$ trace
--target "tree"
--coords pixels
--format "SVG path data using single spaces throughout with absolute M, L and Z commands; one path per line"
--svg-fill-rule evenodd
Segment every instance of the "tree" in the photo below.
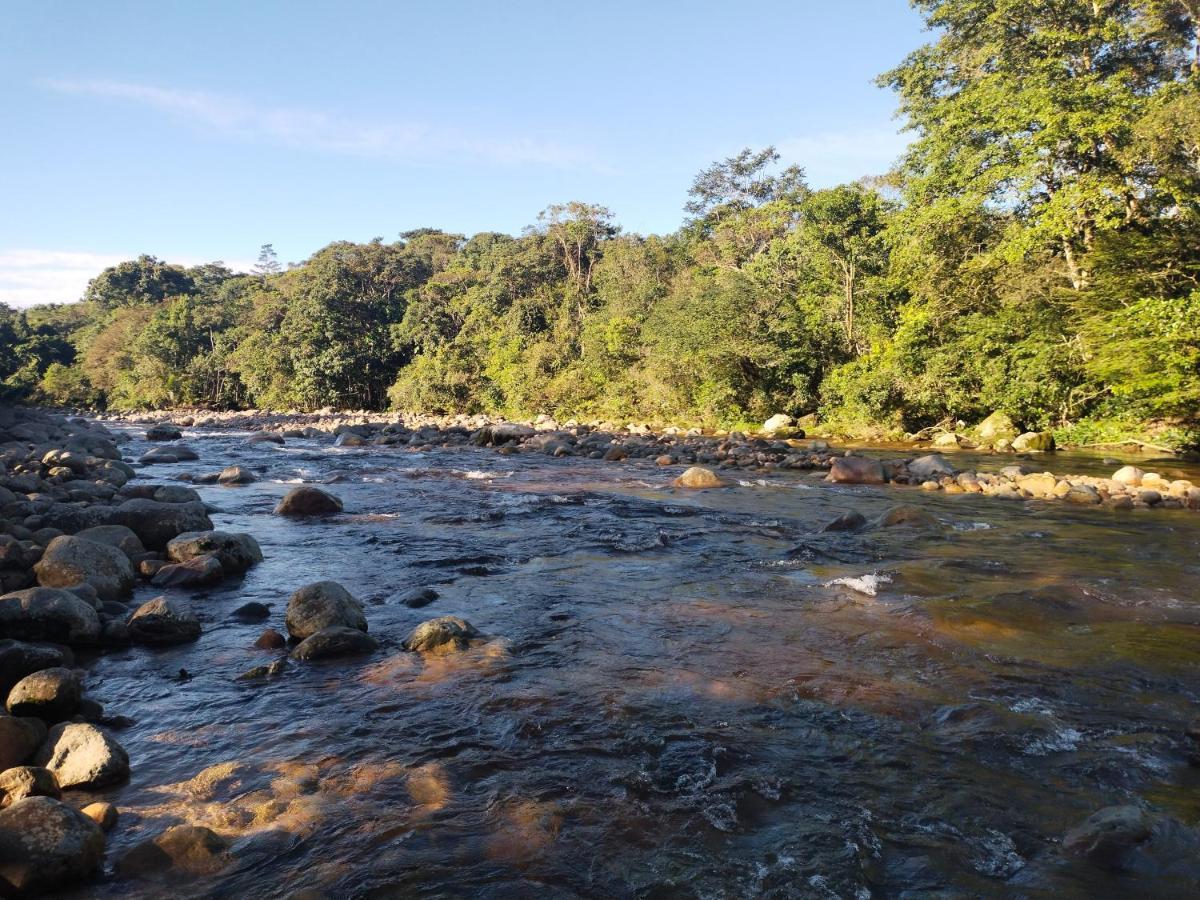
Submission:
M 561 260 L 571 282 L 580 293 L 590 292 L 593 268 L 600 256 L 602 242 L 619 234 L 619 227 L 614 223 L 611 211 L 602 206 L 573 201 L 565 204 L 553 204 L 538 214 L 538 230 L 543 233 L 558 247 Z
M 127 261 L 106 269 L 88 283 L 83 299 L 103 310 L 109 310 L 124 306 L 159 303 L 170 297 L 193 293 L 196 289 L 195 282 L 182 267 L 166 263 L 150 255 L 142 255 L 135 260 Z
M 728 215 L 781 200 L 797 200 L 807 192 L 804 170 L 793 164 L 772 175 L 770 170 L 781 158 L 775 147 L 769 146 L 756 152 L 746 147 L 736 155 L 714 164 L 697 175 L 689 191 L 690 200 L 685 204 L 685 209 L 696 221 L 714 224 Z
M 257 261 L 252 270 L 253 274 L 262 278 L 279 273 L 282 268 L 272 244 L 266 243 L 261 246 Z

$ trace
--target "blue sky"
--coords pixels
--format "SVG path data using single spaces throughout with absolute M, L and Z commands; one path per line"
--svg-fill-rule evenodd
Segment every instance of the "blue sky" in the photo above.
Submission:
M 482 230 L 521 231 L 547 204 L 575 199 L 606 204 L 629 232 L 664 232 L 678 228 L 688 187 L 697 170 L 742 148 L 774 144 L 819 187 L 883 171 L 905 145 L 893 117 L 895 99 L 872 80 L 925 40 L 920 21 L 904 0 L 691 2 L 423 2 L 73 2 L 8 4 L 0 37 L 0 102 L 6 134 L 0 145 L 0 301 L 15 304 L 76 300 L 88 277 L 110 263 L 145 252 L 187 264 L 216 259 L 249 266 L 261 244 L 272 241 L 283 261 L 299 261 L 334 239 L 394 238 L 402 230 L 428 225 L 469 234 Z

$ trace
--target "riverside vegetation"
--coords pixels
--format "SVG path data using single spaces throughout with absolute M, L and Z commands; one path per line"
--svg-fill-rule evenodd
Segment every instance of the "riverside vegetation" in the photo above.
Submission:
M 830 432 L 892 436 L 1001 411 L 1027 431 L 1053 430 L 1060 443 L 1096 443 L 1141 437 L 1175 449 L 1196 445 L 1200 387 L 1200 70 L 1193 0 L 1121 0 L 1103 3 L 919 0 L 936 38 L 879 79 L 895 90 L 914 143 L 886 177 L 814 191 L 799 167 L 780 168 L 774 150 L 744 151 L 699 173 L 691 189 L 682 228 L 663 237 L 623 234 L 608 208 L 577 202 L 549 206 L 523 235 L 459 235 L 428 228 L 406 232 L 396 241 L 336 242 L 284 271 L 267 246 L 254 273 L 237 275 L 220 263 L 184 268 L 145 256 L 105 270 L 92 281 L 81 304 L 0 313 L 0 375 L 11 394 L 54 405 L 141 409 L 201 405 L 212 408 L 355 409 L 601 417 L 733 427 L 772 415 L 817 413 Z

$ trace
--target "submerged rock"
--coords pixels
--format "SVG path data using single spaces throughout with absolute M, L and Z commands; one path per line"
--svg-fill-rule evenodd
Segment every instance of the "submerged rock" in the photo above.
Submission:
M 293 638 L 303 640 L 321 630 L 333 626 L 342 626 L 365 632 L 368 628 L 361 604 L 337 582 L 323 581 L 301 587 L 289 599 L 285 617 L 286 628 Z
M 219 870 L 229 863 L 228 842 L 208 827 L 184 824 L 170 827 L 160 835 L 135 845 L 117 862 L 117 870 L 122 876 L 135 877 L 171 870 L 192 875 L 210 874 Z
M 840 515 L 835 519 L 825 524 L 820 530 L 823 532 L 831 532 L 852 531 L 860 529 L 866 525 L 866 519 L 862 514 L 856 511 L 849 511 Z
M 257 481 L 256 476 L 248 470 L 243 467 L 234 465 L 227 467 L 220 472 L 216 479 L 217 483 L 228 486 L 249 484 Z
M 88 817 L 56 799 L 45 796 L 33 796 L 0 810 L 0 893 L 36 894 L 58 890 L 96 875 L 102 866 L 106 838 L 99 826 Z
M 410 651 L 419 652 L 443 653 L 467 649 L 471 641 L 482 637 L 481 633 L 472 625 L 464 619 L 454 616 L 443 616 L 420 624 L 408 635 L 403 644 L 404 648 Z
M 116 740 L 97 727 L 86 723 L 63 723 L 50 729 L 46 739 L 34 757 L 35 764 L 53 772 L 60 787 L 64 789 L 75 787 L 90 788 L 103 787 L 121 782 L 129 777 L 129 761 L 127 753 Z
M 876 527 L 882 528 L 903 526 L 914 527 L 929 527 L 938 525 L 937 519 L 933 515 L 918 507 L 907 504 L 900 504 L 890 508 L 878 517 L 875 522 Z
M 343 511 L 342 501 L 334 495 L 310 486 L 299 486 L 288 492 L 279 502 L 274 511 L 277 515 L 295 517 L 317 516 L 334 514 Z

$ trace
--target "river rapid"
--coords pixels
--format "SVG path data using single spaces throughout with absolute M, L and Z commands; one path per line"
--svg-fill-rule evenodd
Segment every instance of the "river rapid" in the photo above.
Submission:
M 261 480 L 245 487 L 197 486 L 218 529 L 253 533 L 266 557 L 241 580 L 201 593 L 182 591 L 205 626 L 198 643 L 166 649 L 130 648 L 83 660 L 89 695 L 132 722 L 115 732 L 133 762 L 129 784 L 97 795 L 120 806 L 122 820 L 109 838 L 109 860 L 172 823 L 204 824 L 233 840 L 233 863 L 212 873 L 145 882 L 114 877 L 71 893 L 77 897 L 528 897 L 651 898 L 830 897 L 1185 897 L 1199 893 L 1200 860 L 1173 870 L 1114 875 L 1060 853 L 1061 836 L 1102 806 L 1142 802 L 1191 826 L 1200 823 L 1200 769 L 1188 766 L 1185 726 L 1196 717 L 1200 678 L 1200 515 L 1188 510 L 1123 510 L 825 483 L 822 471 L 745 474 L 730 488 L 691 492 L 668 487 L 679 468 L 457 447 L 418 453 L 405 447 L 333 448 L 329 439 L 246 444 L 246 432 L 189 430 L 185 437 L 200 461 L 144 468 L 144 481 L 246 466 Z M 281 654 L 253 647 L 265 624 L 280 628 L 290 592 L 324 578 L 338 581 L 361 600 L 381 649 L 370 657 L 292 665 L 276 679 L 239 682 L 236 676 Z M 460 615 L 493 639 L 460 654 L 424 659 L 399 647 L 414 625 L 439 615 Z M 297 482 L 320 484 L 344 500 L 345 514 L 308 522 L 272 516 L 273 504 Z M 901 501 L 935 514 L 941 526 L 820 533 L 823 524 L 852 509 L 871 519 Z M 231 613 L 250 600 L 272 605 L 268 623 L 241 623 Z M 1050 464 L 1057 472 L 1113 468 L 1060 454 Z M 398 598 L 426 586 L 440 595 L 427 608 L 411 609 Z M 1167 463 L 1162 470 L 1200 482 L 1198 469 Z M 135 455 L 149 446 L 131 429 Z M 136 603 L 162 592 L 140 586 Z

